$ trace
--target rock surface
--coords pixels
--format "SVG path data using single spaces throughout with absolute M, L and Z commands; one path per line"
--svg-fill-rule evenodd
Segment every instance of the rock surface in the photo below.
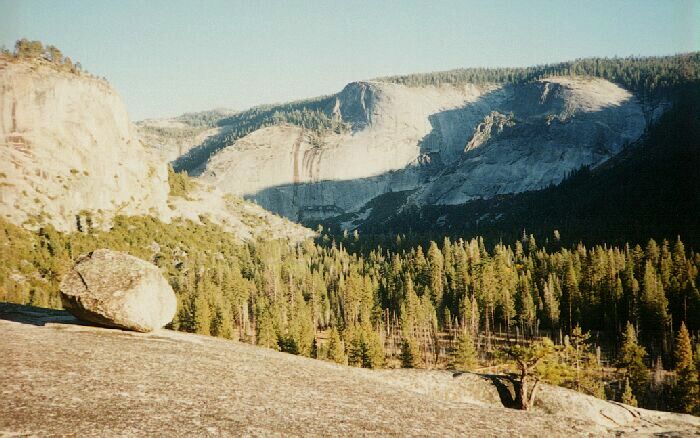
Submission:
M 369 370 L 346 367 L 225 340 L 167 331 L 144 334 L 77 325 L 66 312 L 0 303 L 0 357 L 0 383 L 4 405 L 0 412 L 0 435 L 89 435 L 93 436 L 194 435 L 340 435 L 541 436 L 609 436 L 613 435 L 648 436 L 663 434 L 670 436 L 694 436 L 700 428 L 700 418 L 634 408 L 599 400 L 564 389 L 542 386 L 541 403 L 530 413 L 504 408 L 490 377 L 444 371 L 404 370 Z
M 183 217 L 199 222 L 202 215 L 242 239 L 265 239 L 288 238 L 296 242 L 314 235 L 312 231 L 274 215 L 248 201 L 225 199 L 223 193 L 203 184 L 186 199 L 170 196 L 166 163 L 161 154 L 170 155 L 173 144 L 145 147 L 136 130 L 129 120 L 125 106 L 113 88 L 104 81 L 87 76 L 58 71 L 40 62 L 8 62 L 0 59 L 0 216 L 15 224 L 33 228 L 51 223 L 59 231 L 83 230 L 89 227 L 108 228 L 114 215 L 152 215 L 166 222 Z M 178 126 L 201 141 L 206 135 L 203 130 Z M 197 141 L 178 131 L 179 147 L 187 149 L 187 142 Z
M 165 208 L 168 195 L 167 172 L 165 166 L 157 164 L 141 143 L 128 118 L 127 111 L 120 97 L 105 81 L 60 71 L 38 63 L 0 61 L 0 215 L 16 224 L 22 224 L 31 217 L 40 216 L 60 230 L 76 229 L 76 217 L 86 210 L 101 211 L 108 218 L 117 211 L 125 215 L 157 214 Z
M 60 285 L 61 297 L 64 307 L 80 319 L 101 325 L 143 332 L 148 332 L 159 329 L 169 323 L 175 315 L 177 308 L 177 299 L 171 287 L 158 268 L 150 263 L 125 253 L 103 249 L 99 249 L 90 253 L 80 256 L 75 265 L 65 276 Z
M 352 127 L 349 131 L 316 133 L 293 125 L 273 125 L 256 130 L 211 156 L 201 177 L 222 190 L 254 199 L 265 208 L 295 220 L 332 217 L 359 211 L 371 200 L 387 192 L 416 191 L 410 201 L 419 204 L 458 204 L 477 198 L 537 189 L 562 180 L 567 173 L 584 165 L 598 165 L 618 153 L 626 144 L 640 137 L 648 122 L 646 114 L 655 113 L 644 107 L 634 95 L 617 85 L 602 79 L 575 77 L 553 77 L 530 83 L 511 85 L 484 85 L 411 87 L 374 81 L 351 83 L 335 96 L 335 105 L 330 111 Z

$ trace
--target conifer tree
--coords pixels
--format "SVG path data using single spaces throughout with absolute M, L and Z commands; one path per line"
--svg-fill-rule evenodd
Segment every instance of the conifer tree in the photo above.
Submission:
M 264 310 L 259 316 L 257 322 L 257 333 L 256 344 L 268 348 L 279 350 L 278 338 L 272 317 L 269 312 L 269 310 Z
M 211 324 L 212 316 L 210 306 L 206 294 L 206 290 L 204 286 L 197 291 L 194 303 L 194 327 L 195 333 L 205 335 L 211 335 Z
M 638 403 L 633 393 L 630 385 L 629 378 L 626 377 L 625 380 L 623 390 L 620 401 L 625 404 L 636 407 Z
M 336 327 L 332 327 L 330 333 L 329 343 L 328 348 L 328 360 L 340 364 L 347 364 L 347 358 L 345 354 L 345 350 Z
M 620 353 L 619 366 L 626 369 L 626 375 L 630 382 L 633 392 L 636 398 L 638 398 L 646 393 L 646 386 L 649 379 L 649 373 L 644 361 L 646 354 L 646 349 L 638 344 L 636 332 L 632 324 L 628 322 L 626 328 L 624 335 L 623 344 Z
M 233 339 L 235 330 L 234 329 L 233 322 L 230 311 L 226 305 L 219 305 L 216 310 L 216 314 L 211 326 L 211 331 L 213 336 L 222 337 L 228 339 Z
M 528 345 L 516 345 L 510 346 L 505 349 L 505 353 L 512 358 L 518 369 L 518 376 L 517 395 L 516 400 L 521 410 L 528 410 L 534 403 L 540 380 L 536 372 L 536 368 L 541 362 L 546 362 L 554 356 L 556 352 L 553 342 L 549 338 L 545 338 L 541 341 L 536 341 Z M 535 381 L 531 389 L 529 385 L 533 378 Z
M 430 279 L 430 291 L 434 306 L 439 309 L 442 304 L 444 288 L 443 280 L 444 260 L 442 252 L 440 251 L 435 242 L 431 241 L 428 252 L 429 273 Z
M 684 322 L 682 323 L 676 338 L 675 347 L 675 354 L 676 364 L 675 368 L 676 378 L 676 385 L 674 391 L 674 399 L 677 409 L 681 412 L 695 414 L 700 413 L 700 389 L 697 370 L 694 361 L 690 337 Z
M 421 354 L 418 345 L 414 339 L 409 337 L 407 337 L 402 340 L 401 349 L 401 366 L 404 368 L 418 368 L 421 364 Z
M 453 360 L 453 367 L 458 370 L 463 370 L 468 371 L 473 369 L 477 364 L 477 352 L 472 338 L 468 330 L 459 334 L 457 338 L 457 345 Z

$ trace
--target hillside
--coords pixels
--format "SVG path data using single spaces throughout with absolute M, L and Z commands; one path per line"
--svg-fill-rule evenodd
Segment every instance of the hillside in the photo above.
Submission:
M 505 408 L 490 377 L 471 374 L 456 374 L 445 371 L 389 370 L 376 371 L 346 367 L 223 340 L 162 330 L 147 335 L 81 325 L 65 312 L 22 306 L 0 305 L 0 327 L 5 335 L 0 343 L 0 378 L 5 404 L 0 416 L 0 433 L 6 435 L 24 434 L 65 435 L 219 435 L 324 434 L 361 435 L 365 434 L 494 436 L 513 435 L 536 436 L 583 436 L 611 434 L 692 436 L 700 427 L 700 418 L 645 410 L 596 399 L 559 388 L 545 387 L 534 413 Z
M 370 211 L 358 225 L 362 234 L 387 235 L 392 241 L 397 233 L 428 236 L 481 234 L 493 240 L 516 240 L 525 231 L 545 238 L 558 229 L 564 244 L 575 244 L 579 241 L 621 243 L 628 241 L 644 243 L 651 237 L 662 239 L 679 235 L 696 250 L 700 247 L 700 194 L 697 189 L 700 184 L 700 86 L 696 82 L 680 89 L 673 108 L 663 115 L 641 138 L 605 164 L 593 169 L 584 168 L 575 172 L 559 185 L 516 195 L 508 195 L 451 206 L 421 206 L 415 203 L 400 210 L 410 193 L 396 193 L 393 198 L 385 196 L 370 206 L 381 206 Z M 334 222 L 324 222 L 324 226 L 339 230 L 343 217 Z
M 411 196 L 399 205 L 436 206 L 459 205 L 469 201 L 541 189 L 559 182 L 582 165 L 594 167 L 610 159 L 639 138 L 672 105 L 678 87 L 697 79 L 700 74 L 698 53 L 657 58 L 587 59 L 551 65 L 509 69 L 470 69 L 383 78 L 350 83 L 338 94 L 285 104 L 256 107 L 218 120 L 215 127 L 221 130 L 173 162 L 175 168 L 199 176 L 224 191 L 255 200 L 265 208 L 302 223 L 312 224 L 330 219 L 350 230 L 363 223 L 380 198 L 403 192 Z
M 6 55 L 0 58 L 0 216 L 12 223 L 33 228 L 49 224 L 64 232 L 84 229 L 90 227 L 107 228 L 115 216 L 134 216 L 149 215 L 170 223 L 174 219 L 185 218 L 197 222 L 204 216 L 242 239 L 265 238 L 289 238 L 295 242 L 314 235 L 311 231 L 268 212 L 254 204 L 225 194 L 203 183 L 191 184 L 188 192 L 174 193 L 166 162 L 154 147 L 147 147 L 130 121 L 125 107 L 117 92 L 105 81 L 79 72 L 66 71 L 43 59 L 19 59 Z M 206 125 L 208 119 L 205 114 L 182 119 L 191 126 Z
M 221 128 L 215 125 L 218 121 L 232 114 L 232 110 L 214 110 L 187 114 L 171 119 L 149 119 L 136 122 L 136 128 L 144 143 L 159 153 L 162 161 L 169 162 L 183 155 L 193 148 L 203 143 L 208 139 L 221 133 Z

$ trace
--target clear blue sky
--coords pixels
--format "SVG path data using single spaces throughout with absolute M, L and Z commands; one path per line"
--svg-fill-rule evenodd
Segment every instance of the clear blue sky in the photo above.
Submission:
M 592 56 L 660 55 L 700 50 L 700 0 L 508 1 L 408 1 L 272 1 L 86 0 L 82 1 L 0 0 L 0 44 L 10 47 L 22 36 L 55 45 L 96 75 L 106 76 L 125 99 L 132 118 L 171 116 L 184 112 L 224 107 L 243 109 L 256 104 L 278 102 L 336 92 L 350 81 L 392 74 L 432 71 L 471 66 L 521 66 Z

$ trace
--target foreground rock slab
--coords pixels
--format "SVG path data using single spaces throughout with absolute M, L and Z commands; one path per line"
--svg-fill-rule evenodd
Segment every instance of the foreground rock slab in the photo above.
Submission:
M 0 304 L 0 388 L 3 406 L 0 410 L 0 435 L 77 436 L 301 436 L 388 436 L 610 436 L 618 433 L 636 436 L 664 433 L 674 436 L 692 436 L 700 427 L 700 419 L 689 416 L 633 409 L 629 415 L 618 414 L 608 427 L 578 409 L 560 409 L 556 415 L 539 412 L 523 412 L 502 407 L 490 380 L 474 374 L 457 375 L 446 371 L 404 370 L 372 371 L 341 366 L 229 341 L 165 330 L 146 334 L 71 324 L 68 312 L 44 311 L 36 308 Z M 595 406 L 608 412 L 616 406 L 601 401 Z
M 170 322 L 174 316 L 177 308 L 177 302 L 174 292 L 158 268 L 154 265 L 128 254 L 104 249 L 100 249 L 80 257 L 73 269 L 66 274 L 60 287 L 63 306 L 79 319 L 106 326 L 144 332 L 156 330 Z

